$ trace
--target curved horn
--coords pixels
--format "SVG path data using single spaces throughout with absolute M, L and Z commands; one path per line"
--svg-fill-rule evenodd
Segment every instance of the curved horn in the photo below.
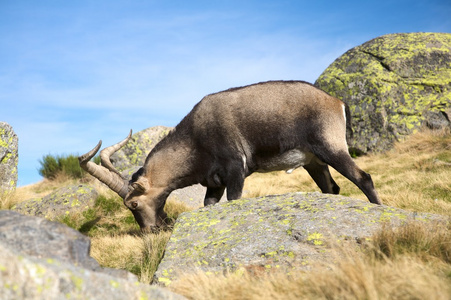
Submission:
M 125 139 L 118 143 L 104 149 L 100 152 L 100 157 L 102 166 L 106 167 L 110 171 L 115 173 L 122 177 L 121 175 L 112 164 L 109 157 L 121 148 L 128 142 L 132 135 L 132 131 L 131 129 L 129 135 Z
M 92 150 L 87 153 L 83 155 L 79 156 L 79 163 L 82 168 L 83 169 L 96 178 L 107 185 L 111 189 L 124 199 L 128 192 L 128 185 L 126 181 L 120 176 L 118 172 L 112 165 L 108 157 L 118 150 L 127 143 L 131 136 L 131 130 L 129 136 L 124 140 L 101 151 L 101 157 L 102 165 L 106 159 L 108 162 L 106 167 L 98 165 L 89 160 L 97 153 L 101 146 L 102 142 L 101 140 Z M 105 151 L 104 158 L 102 158 L 102 152 Z

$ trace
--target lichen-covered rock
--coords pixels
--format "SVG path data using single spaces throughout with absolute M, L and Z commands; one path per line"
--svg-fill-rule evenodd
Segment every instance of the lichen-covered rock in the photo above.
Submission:
M 380 229 L 383 223 L 397 226 L 411 219 L 430 221 L 441 217 L 427 214 L 416 214 L 402 210 L 336 195 L 329 195 L 318 193 L 294 193 L 283 195 L 261 197 L 253 199 L 242 199 L 203 208 L 195 211 L 184 213 L 178 218 L 164 256 L 155 275 L 156 282 L 168 284 L 179 274 L 193 272 L 200 270 L 209 273 L 215 273 L 240 269 L 262 270 L 275 268 L 294 269 L 307 269 L 315 262 L 330 260 L 334 259 L 331 244 L 347 241 L 362 241 Z
M 90 246 L 90 240 L 79 232 L 61 223 L 53 222 L 37 217 L 26 216 L 14 211 L 2 210 L 0 213 L 0 243 L 7 246 L 16 253 L 29 256 L 33 256 L 41 258 L 52 258 L 88 268 L 95 268 L 99 266 L 95 260 L 89 256 Z
M 89 239 L 64 225 L 35 217 L 23 216 L 13 211 L 0 211 L 0 299 L 185 299 L 183 297 L 161 288 L 140 284 L 135 276 L 126 276 L 116 277 L 117 273 L 111 272 L 102 272 L 101 268 L 92 268 L 96 263 L 89 255 Z
M 145 160 L 151 149 L 163 138 L 172 130 L 172 128 L 163 126 L 158 126 L 154 127 L 151 127 L 133 134 L 129 142 L 121 149 L 117 152 L 111 156 L 111 160 L 114 166 L 121 172 L 134 166 L 143 166 Z
M 349 145 L 358 152 L 383 151 L 391 148 L 394 141 L 401 140 L 406 136 L 416 131 L 423 125 L 434 128 L 450 127 L 451 109 L 451 33 L 407 33 L 405 34 L 391 34 L 379 37 L 367 42 L 348 51 L 332 63 L 318 78 L 315 85 L 347 103 L 350 107 L 353 118 L 354 136 Z
M 77 185 L 67 186 L 59 189 L 42 198 L 32 199 L 19 203 L 11 209 L 24 214 L 38 216 L 53 220 L 70 213 L 85 211 L 88 208 L 93 207 L 98 195 L 97 191 L 93 187 L 86 185 L 81 184 Z
M 4 122 L 0 122 L 0 193 L 11 190 L 15 189 L 17 184 L 18 174 L 17 170 L 18 160 L 18 137 L 14 132 L 12 127 L 8 124 Z
M 59 222 L 52 222 L 38 217 L 26 216 L 14 211 L 6 210 L 0 211 L 0 245 L 6 246 L 18 255 L 23 255 L 41 258 L 49 258 L 68 263 L 91 270 L 115 275 L 117 277 L 136 279 L 134 275 L 124 270 L 107 269 L 101 268 L 95 259 L 90 256 L 90 239 L 79 232 Z

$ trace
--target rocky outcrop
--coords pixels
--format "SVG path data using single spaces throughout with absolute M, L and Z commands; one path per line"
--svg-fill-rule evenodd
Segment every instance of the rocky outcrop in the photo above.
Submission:
M 37 198 L 24 201 L 19 203 L 11 209 L 24 214 L 37 216 L 53 220 L 55 220 L 70 213 L 82 212 L 89 208 L 94 206 L 96 198 L 98 197 L 97 191 L 92 187 L 83 184 L 68 186 L 59 189 L 42 198 Z
M 451 109 L 451 33 L 407 33 L 405 34 L 392 34 L 379 37 L 367 42 L 348 51 L 332 63 L 318 78 L 315 85 L 347 103 L 350 107 L 353 118 L 354 137 L 348 144 L 357 152 L 382 151 L 389 149 L 393 143 L 416 131 L 423 125 L 435 129 L 439 128 L 450 127 Z
M 259 271 L 280 268 L 291 270 L 308 269 L 316 262 L 332 261 L 336 258 L 331 245 L 338 243 L 363 241 L 381 228 L 382 224 L 397 226 L 409 220 L 417 220 L 427 222 L 442 218 L 433 215 L 417 214 L 385 206 L 376 205 L 363 201 L 336 195 L 329 195 L 318 193 L 294 193 L 283 195 L 262 197 L 253 199 L 242 199 L 206 207 L 190 212 L 184 213 L 178 218 L 164 256 L 155 275 L 156 282 L 168 284 L 179 274 L 201 271 L 213 274 L 240 269 L 259 270 Z
M 18 137 L 14 132 L 12 127 L 8 124 L 4 122 L 0 122 L 0 193 L 11 190 L 15 189 L 17 184 L 18 176 L 17 168 L 18 162 Z
M 121 172 L 130 168 L 139 166 L 139 167 L 143 166 L 146 158 L 149 153 L 157 143 L 169 133 L 173 129 L 170 127 L 160 126 L 156 126 L 145 129 L 134 134 L 126 145 L 110 157 L 114 166 Z
M 89 254 L 90 246 L 90 240 L 78 232 L 62 224 L 35 217 L 24 216 L 16 212 L 4 210 L 0 212 L 0 282 L 2 299 L 144 299 L 184 299 L 182 297 L 160 288 L 152 287 L 139 283 L 134 275 L 124 270 L 103 269 Z

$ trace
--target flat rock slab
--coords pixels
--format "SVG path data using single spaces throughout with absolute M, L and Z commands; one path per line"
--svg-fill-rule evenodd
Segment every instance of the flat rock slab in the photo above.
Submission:
M 42 198 L 37 198 L 24 201 L 15 205 L 12 209 L 24 214 L 42 217 L 53 220 L 70 213 L 77 212 L 81 212 L 91 207 L 93 207 L 98 195 L 97 191 L 92 187 L 82 184 L 77 185 L 67 186 L 59 189 Z
M 173 233 L 166 249 L 164 257 L 155 275 L 156 281 L 167 285 L 180 274 L 198 270 L 210 273 L 218 273 L 240 269 L 269 269 L 273 268 L 300 269 L 308 269 L 313 263 L 332 259 L 330 244 L 343 241 L 361 241 L 370 236 L 380 229 L 383 223 L 398 226 L 409 220 L 422 220 L 426 222 L 440 218 L 440 216 L 425 214 L 418 214 L 386 206 L 375 205 L 368 202 L 335 195 L 316 193 L 293 193 L 284 195 L 270 196 L 251 199 L 243 199 L 218 204 L 182 214 L 177 220 Z

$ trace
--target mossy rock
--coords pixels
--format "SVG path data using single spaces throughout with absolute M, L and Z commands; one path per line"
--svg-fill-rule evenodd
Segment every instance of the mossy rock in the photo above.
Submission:
M 52 220 L 58 219 L 58 218 L 70 213 L 82 212 L 91 207 L 93 207 L 98 195 L 97 191 L 93 187 L 83 184 L 68 186 L 59 189 L 42 198 L 37 198 L 24 201 L 16 205 L 11 209 L 23 214 L 43 217 Z
M 205 207 L 197 210 L 181 214 L 177 220 L 163 259 L 155 275 L 155 280 L 163 284 L 168 284 L 180 275 L 200 270 L 209 274 L 217 274 L 226 271 L 255 270 L 259 271 L 277 269 L 289 271 L 309 269 L 316 262 L 333 261 L 336 257 L 333 248 L 334 243 L 354 243 L 363 241 L 382 228 L 382 225 L 395 227 L 413 219 L 423 222 L 445 219 L 439 216 L 424 214 L 417 214 L 399 209 L 374 204 L 337 195 L 317 193 L 296 193 L 237 200 Z
M 0 122 L 0 197 L 3 192 L 11 191 L 15 189 L 17 184 L 18 174 L 17 170 L 18 162 L 18 138 L 13 129 L 10 125 L 4 122 Z
M 137 166 L 141 167 L 144 163 L 146 158 L 149 153 L 157 143 L 167 135 L 172 129 L 171 127 L 159 126 L 151 127 L 133 134 L 129 142 L 121 149 L 111 156 L 111 160 L 113 164 L 120 172 Z
M 451 33 L 405 33 L 403 34 L 391 34 L 379 37 L 367 42 L 348 51 L 332 63 L 318 78 L 315 85 L 347 103 L 350 107 L 353 118 L 354 137 L 348 144 L 357 152 L 380 152 L 391 148 L 393 143 L 417 131 L 424 125 L 433 128 L 450 127 L 451 109 Z

